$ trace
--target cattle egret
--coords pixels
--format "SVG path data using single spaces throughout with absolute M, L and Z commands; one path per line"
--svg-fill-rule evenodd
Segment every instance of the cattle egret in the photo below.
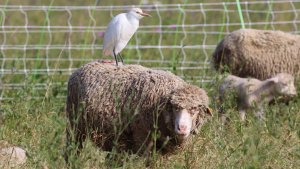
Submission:
M 119 14 L 112 19 L 109 24 L 105 32 L 103 46 L 103 55 L 106 56 L 110 55 L 115 57 L 114 58 L 118 67 L 118 57 L 120 58 L 124 66 L 123 58 L 120 54 L 120 53 L 126 45 L 138 28 L 139 26 L 139 20 L 145 16 L 152 16 L 148 14 L 143 12 L 140 8 L 133 8 L 127 13 L 123 13 Z

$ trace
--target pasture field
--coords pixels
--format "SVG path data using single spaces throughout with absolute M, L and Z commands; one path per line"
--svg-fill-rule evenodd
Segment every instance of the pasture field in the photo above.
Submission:
M 214 0 L 201 2 L 212 5 L 178 6 L 168 8 L 148 9 L 153 17 L 141 20 L 141 28 L 129 44 L 129 49 L 124 49 L 125 63 L 130 64 L 140 64 L 144 66 L 172 71 L 187 81 L 203 88 L 208 92 L 210 99 L 210 106 L 214 111 L 214 116 L 209 122 L 205 124 L 198 135 L 193 136 L 192 143 L 186 149 L 167 156 L 153 156 L 153 168 L 273 168 L 300 168 L 300 99 L 299 95 L 288 103 L 278 103 L 265 107 L 266 121 L 257 120 L 252 113 L 248 113 L 246 122 L 240 122 L 232 96 L 225 106 L 231 122 L 222 126 L 218 117 L 216 93 L 221 75 L 210 69 L 209 60 L 215 46 L 228 32 L 241 28 L 239 15 L 236 10 L 236 5 L 224 5 L 224 3 L 236 2 L 233 0 L 223 1 Z M 81 1 L 65 0 L 26 1 L 18 0 L 2 0 L 0 4 L 0 48 L 1 81 L 0 124 L 0 140 L 5 140 L 26 150 L 28 159 L 25 165 L 19 167 L 24 169 L 41 168 L 45 169 L 60 168 L 67 168 L 63 157 L 65 142 L 65 134 L 66 124 L 65 109 L 66 83 L 71 72 L 82 65 L 92 60 L 102 59 L 101 48 L 103 30 L 113 15 L 123 11 L 123 7 L 112 10 L 65 10 L 61 11 L 29 10 L 24 12 L 19 6 L 33 5 L 38 6 L 96 6 L 141 4 L 139 0 L 126 1 L 110 0 L 112 1 L 92 0 Z M 300 2 L 282 3 L 269 2 L 250 5 L 243 13 L 246 28 L 269 29 L 276 29 L 294 33 L 298 33 L 299 24 L 297 15 L 300 8 Z M 124 153 L 117 155 L 123 159 L 118 164 L 105 158 L 108 152 L 104 152 L 96 148 L 91 142 L 87 141 L 81 153 L 78 158 L 71 156 L 70 160 L 71 168 L 110 168 L 116 166 L 120 168 L 145 168 L 144 158 Z M 160 1 L 164 4 L 187 4 L 200 3 L 196 0 Z M 28 25 L 42 26 L 30 28 L 23 27 L 28 20 Z M 60 32 L 54 26 L 61 26 L 64 31 Z M 8 7 L 14 5 L 18 7 L 10 11 Z M 169 27 L 159 27 L 159 25 L 169 25 Z M 300 93 L 300 86 L 298 81 L 298 93 Z M 261 13 L 250 10 L 265 11 Z M 177 25 L 188 25 L 186 28 Z M 192 10 L 199 10 L 195 14 Z M 92 18 L 98 19 L 95 23 Z M 245 9 L 245 4 L 240 7 Z M 141 48 L 134 48 L 140 45 Z M 287 23 L 283 21 L 292 21 Z
M 251 114 L 247 115 L 247 120 L 244 124 L 239 121 L 239 117 L 232 100 L 226 105 L 226 109 L 231 121 L 228 125 L 222 126 L 216 112 L 211 120 L 207 124 L 203 126 L 199 135 L 193 137 L 193 143 L 183 151 L 180 150 L 176 153 L 166 157 L 155 157 L 155 167 L 158 168 L 297 168 L 300 164 L 300 149 L 299 145 L 300 135 L 300 96 L 288 104 L 278 103 L 266 109 L 266 121 L 259 121 Z M 13 100 L 2 103 L 1 108 L 1 121 L 0 138 L 8 141 L 13 144 L 23 147 L 28 153 L 28 163 L 20 168 L 67 168 L 63 158 L 63 152 L 65 144 L 65 129 L 66 125 L 64 107 L 66 101 L 50 96 L 49 98 L 40 100 L 32 100 L 31 97 L 33 91 L 28 87 L 17 94 Z M 104 157 L 107 153 L 96 149 L 91 142 L 85 142 L 83 151 L 78 158 L 71 157 L 72 168 L 110 168 L 112 164 L 108 164 Z M 124 158 L 123 165 L 124 168 L 144 168 L 144 158 L 126 154 L 119 155 Z M 209 92 L 212 99 L 215 88 L 210 86 L 205 89 Z M 214 103 L 211 98 L 212 108 Z

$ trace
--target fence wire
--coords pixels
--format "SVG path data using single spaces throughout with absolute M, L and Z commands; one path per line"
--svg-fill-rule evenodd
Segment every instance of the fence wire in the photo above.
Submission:
M 71 73 L 85 63 L 98 59 L 113 59 L 102 55 L 102 42 L 105 29 L 111 18 L 119 13 L 124 12 L 134 6 L 30 6 L 0 5 L 0 100 L 11 99 L 18 90 L 28 87 L 28 81 L 30 81 L 30 87 L 37 91 L 35 97 L 42 97 L 50 84 L 53 90 L 65 91 L 68 78 Z M 141 20 L 140 27 L 126 48 L 122 52 L 126 59 L 126 64 L 139 64 L 153 68 L 172 71 L 189 82 L 199 84 L 210 82 L 213 77 L 209 61 L 212 53 L 219 41 L 228 33 L 241 27 L 237 6 L 236 2 L 213 2 L 207 3 L 165 4 L 138 5 L 143 9 L 151 14 L 153 18 L 145 18 Z M 300 21 L 298 15 L 300 11 L 300 0 L 263 1 L 248 1 L 240 2 L 245 28 L 280 30 L 297 34 Z M 57 97 L 64 97 L 66 92 L 58 92 Z

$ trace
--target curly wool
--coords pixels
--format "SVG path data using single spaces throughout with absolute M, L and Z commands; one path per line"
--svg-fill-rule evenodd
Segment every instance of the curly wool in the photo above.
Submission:
M 171 108 L 168 104 L 168 100 L 174 106 L 183 107 L 187 109 L 193 106 L 195 107 L 208 108 L 208 98 L 204 90 L 188 84 L 178 77 L 169 72 L 149 69 L 138 65 L 129 65 L 116 67 L 115 65 L 108 64 L 104 64 L 99 61 L 95 61 L 84 65 L 71 75 L 68 85 L 67 108 L 67 116 L 75 134 L 75 138 L 78 142 L 82 142 L 85 138 L 89 130 L 93 141 L 100 147 L 105 150 L 110 150 L 114 146 L 112 141 L 118 140 L 118 145 L 120 149 L 132 149 L 135 153 L 143 145 L 142 149 L 146 149 L 145 140 L 147 144 L 150 132 L 155 128 L 155 120 L 157 120 L 158 129 L 160 133 L 160 138 L 172 137 L 173 133 L 169 129 L 174 129 L 174 124 L 166 121 L 163 117 L 165 115 L 172 116 L 172 112 Z M 204 110 L 200 114 L 202 123 L 208 117 L 206 111 L 208 110 Z M 79 112 L 80 102 L 84 102 L 84 107 L 83 112 Z M 154 115 L 156 111 L 161 113 L 157 117 Z M 118 133 L 121 129 L 122 133 Z
M 194 86 L 187 86 L 187 87 L 176 90 L 176 92 L 171 93 L 171 101 L 172 105 L 177 105 L 177 107 L 189 109 L 193 108 L 196 105 L 207 105 L 208 103 L 208 98 L 206 97 L 206 93 Z M 200 98 L 202 99 L 199 99 Z
M 290 73 L 296 77 L 300 77 L 300 57 L 299 53 L 300 45 L 300 36 L 282 32 L 283 31 L 270 31 L 250 29 L 240 29 L 229 34 L 218 44 L 212 56 L 212 62 L 215 69 L 223 72 L 227 67 L 232 74 L 241 77 L 253 77 L 262 80 L 264 80 L 273 76 L 278 73 Z

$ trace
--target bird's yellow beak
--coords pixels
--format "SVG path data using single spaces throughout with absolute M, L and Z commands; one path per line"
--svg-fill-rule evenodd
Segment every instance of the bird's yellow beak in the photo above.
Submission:
M 153 17 L 151 15 L 143 12 L 144 13 L 140 13 L 140 15 L 148 17 Z

